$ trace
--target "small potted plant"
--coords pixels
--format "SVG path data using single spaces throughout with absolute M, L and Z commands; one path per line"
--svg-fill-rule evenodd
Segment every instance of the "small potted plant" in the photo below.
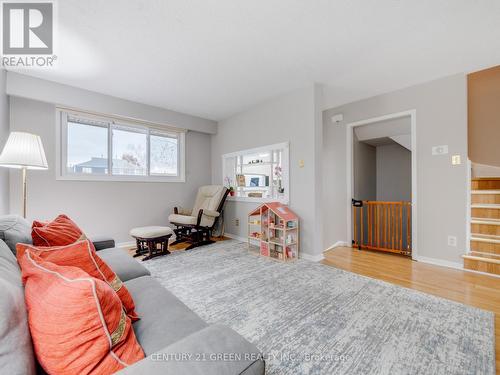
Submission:
M 228 177 L 225 177 L 225 184 L 228 190 L 229 190 L 229 194 L 230 196 L 234 196 L 235 194 L 235 190 L 232 184 L 232 180 Z

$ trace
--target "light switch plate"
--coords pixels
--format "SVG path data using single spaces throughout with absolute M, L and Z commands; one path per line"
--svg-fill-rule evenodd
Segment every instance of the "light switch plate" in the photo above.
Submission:
M 448 145 L 438 145 L 440 146 L 436 146 L 432 147 L 432 155 L 443 155 L 448 154 Z
M 449 235 L 448 238 L 448 246 L 456 247 L 457 245 L 457 238 L 458 237 Z
M 461 156 L 459 155 L 453 155 L 452 158 L 452 165 L 460 165 L 461 163 Z

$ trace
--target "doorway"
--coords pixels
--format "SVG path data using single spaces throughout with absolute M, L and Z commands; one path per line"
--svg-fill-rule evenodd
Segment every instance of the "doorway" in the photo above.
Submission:
M 416 110 L 411 110 L 368 119 L 348 124 L 347 129 L 346 155 L 347 163 L 347 211 L 348 241 L 357 247 L 374 250 L 380 250 L 409 255 L 413 258 L 417 258 L 417 228 L 416 139 Z

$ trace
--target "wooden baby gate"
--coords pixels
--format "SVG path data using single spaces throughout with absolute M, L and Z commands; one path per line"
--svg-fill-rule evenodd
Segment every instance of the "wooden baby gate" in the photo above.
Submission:
M 362 201 L 352 199 L 353 237 L 353 247 L 360 249 L 365 249 L 382 251 L 396 253 L 411 256 L 411 202 Z

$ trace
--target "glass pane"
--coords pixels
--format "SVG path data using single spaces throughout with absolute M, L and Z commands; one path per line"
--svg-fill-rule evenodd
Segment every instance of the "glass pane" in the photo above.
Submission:
M 159 174 L 178 175 L 178 139 L 174 138 L 157 135 L 150 135 L 150 174 Z
M 245 165 L 266 164 L 270 163 L 271 161 L 271 153 L 270 151 L 266 151 L 264 152 L 248 154 L 244 154 L 242 164 Z
M 147 135 L 143 133 L 132 132 L 120 129 L 112 129 L 112 148 L 113 152 L 112 167 L 112 175 L 136 175 L 143 176 L 147 174 L 147 157 L 146 153 L 147 147 Z
M 108 174 L 108 129 L 104 127 L 95 126 L 72 122 L 68 122 L 67 127 L 67 162 L 66 168 L 68 173 L 97 174 Z

